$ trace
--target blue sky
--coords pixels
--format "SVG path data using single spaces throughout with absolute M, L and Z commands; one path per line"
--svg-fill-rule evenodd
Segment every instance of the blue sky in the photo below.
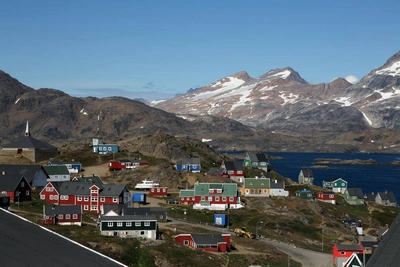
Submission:
M 398 19 L 400 7 L 400 1 L 345 0 L 341 1 L 266 1 L 168 0 L 150 1 L 120 0 L 116 1 L 90 0 L 75 1 L 57 0 L 20 0 L 6 2 L 1 5 L 0 42 L 0 69 L 32 88 L 55 88 L 73 96 L 124 96 L 130 98 L 160 99 L 169 98 L 193 88 L 207 85 L 219 79 L 243 70 L 255 78 L 275 68 L 291 67 L 310 83 L 329 82 L 335 78 L 353 75 L 360 79 L 372 70 L 384 64 L 389 57 L 399 51 L 400 33 Z

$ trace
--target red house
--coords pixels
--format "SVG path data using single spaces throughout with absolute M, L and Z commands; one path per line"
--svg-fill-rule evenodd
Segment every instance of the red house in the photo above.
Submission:
M 168 187 L 154 187 L 156 188 L 151 188 L 150 191 L 149 195 L 152 197 L 167 197 L 168 195 Z
M 109 170 L 113 171 L 116 170 L 129 169 L 133 168 L 133 165 L 131 161 L 126 159 L 120 159 L 118 160 L 110 160 L 109 163 Z
M 89 211 L 101 214 L 102 210 L 104 204 L 123 204 L 129 202 L 130 198 L 130 194 L 128 190 L 124 185 L 106 184 L 96 184 L 91 182 L 69 181 L 63 182 L 50 182 L 44 187 L 40 193 L 40 198 L 54 205 L 80 205 L 84 211 Z
M 211 251 L 218 252 L 225 252 L 230 250 L 230 246 L 231 234 L 181 234 L 174 237 L 174 240 L 179 243 L 197 250 Z
M 323 202 L 334 204 L 336 204 L 336 194 L 334 192 L 330 191 L 319 191 L 317 195 L 317 200 Z
M 341 266 L 351 257 L 353 253 L 363 253 L 364 248 L 361 244 L 357 244 L 353 245 L 354 244 L 349 245 L 343 244 L 335 244 L 333 248 L 333 264 L 336 266 Z
M 132 163 L 133 166 L 136 167 L 140 167 L 149 166 L 149 162 L 146 160 L 133 160 Z
M 237 183 L 199 183 L 194 185 L 194 189 L 188 189 L 180 190 L 180 204 L 193 204 L 193 208 L 201 209 L 202 208 L 204 209 L 212 207 L 219 210 L 225 210 L 228 205 L 232 208 L 238 208 L 240 201 L 240 196 L 238 196 Z
M 224 161 L 223 163 L 222 161 L 221 168 L 225 169 L 221 176 L 223 177 L 227 177 L 234 181 L 239 183 L 243 183 L 243 180 L 245 176 L 244 169 L 242 162 L 238 161 Z
M 82 207 L 78 205 L 66 206 L 57 206 L 55 205 L 51 206 L 45 205 L 43 206 L 44 218 L 44 224 L 49 225 L 77 225 L 81 226 L 82 218 Z
M 0 176 L 0 193 L 6 195 L 10 196 L 10 202 L 14 203 L 17 202 L 31 199 L 31 187 L 28 181 L 25 177 L 26 176 L 12 174 L 14 175 L 9 175 L 5 172 L 2 172 Z

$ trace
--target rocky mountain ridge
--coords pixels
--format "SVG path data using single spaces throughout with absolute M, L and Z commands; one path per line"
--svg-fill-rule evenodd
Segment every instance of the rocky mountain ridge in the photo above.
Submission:
M 187 94 L 163 101 L 153 102 L 152 106 L 177 114 L 214 115 L 226 117 L 240 122 L 248 126 L 266 129 L 297 131 L 306 132 L 312 130 L 320 132 L 330 132 L 362 131 L 370 129 L 383 127 L 391 129 L 400 130 L 400 108 L 397 104 L 400 100 L 400 51 L 394 55 L 381 67 L 372 71 L 357 83 L 353 85 L 342 78 L 338 78 L 327 84 L 309 84 L 295 71 L 289 67 L 281 69 L 272 70 L 257 78 L 252 78 L 244 71 L 223 78 L 209 85 Z

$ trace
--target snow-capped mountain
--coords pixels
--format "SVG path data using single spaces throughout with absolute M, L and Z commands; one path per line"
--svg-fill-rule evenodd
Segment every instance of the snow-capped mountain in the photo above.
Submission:
M 400 129 L 400 51 L 393 56 L 381 67 L 372 71 L 358 83 L 354 85 L 339 77 L 330 83 L 312 84 L 307 83 L 298 73 L 289 67 L 281 69 L 272 70 L 257 78 L 252 78 L 244 71 L 228 76 L 195 91 L 175 98 L 153 104 L 153 106 L 175 114 L 214 115 L 226 117 L 236 120 L 246 125 L 270 129 L 281 129 L 305 131 L 335 131 L 366 130 L 372 128 L 384 127 L 394 129 Z

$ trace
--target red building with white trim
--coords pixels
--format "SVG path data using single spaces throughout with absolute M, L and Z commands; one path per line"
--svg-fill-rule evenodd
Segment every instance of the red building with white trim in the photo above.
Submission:
M 317 193 L 317 200 L 323 202 L 334 204 L 336 204 L 336 194 L 334 192 L 330 191 L 321 191 Z
M 230 234 L 181 234 L 174 237 L 175 241 L 181 244 L 192 248 L 196 250 L 200 250 L 218 252 L 225 252 L 230 250 L 231 236 Z
M 154 197 L 167 197 L 168 195 L 168 187 L 153 187 L 155 188 L 150 188 L 149 195 L 149 196 Z
M 88 182 L 72 181 L 68 181 L 64 182 L 50 182 L 44 187 L 40 193 L 40 198 L 54 205 L 80 205 L 84 211 L 95 212 L 101 214 L 102 210 L 104 204 L 123 204 L 129 202 L 130 198 L 130 194 L 128 190 L 124 185 L 106 184 L 97 184 Z
M 77 225 L 81 226 L 82 218 L 82 207 L 78 205 L 66 206 L 55 206 L 57 205 L 48 206 L 44 205 L 43 207 L 44 219 L 43 223 L 46 225 Z

